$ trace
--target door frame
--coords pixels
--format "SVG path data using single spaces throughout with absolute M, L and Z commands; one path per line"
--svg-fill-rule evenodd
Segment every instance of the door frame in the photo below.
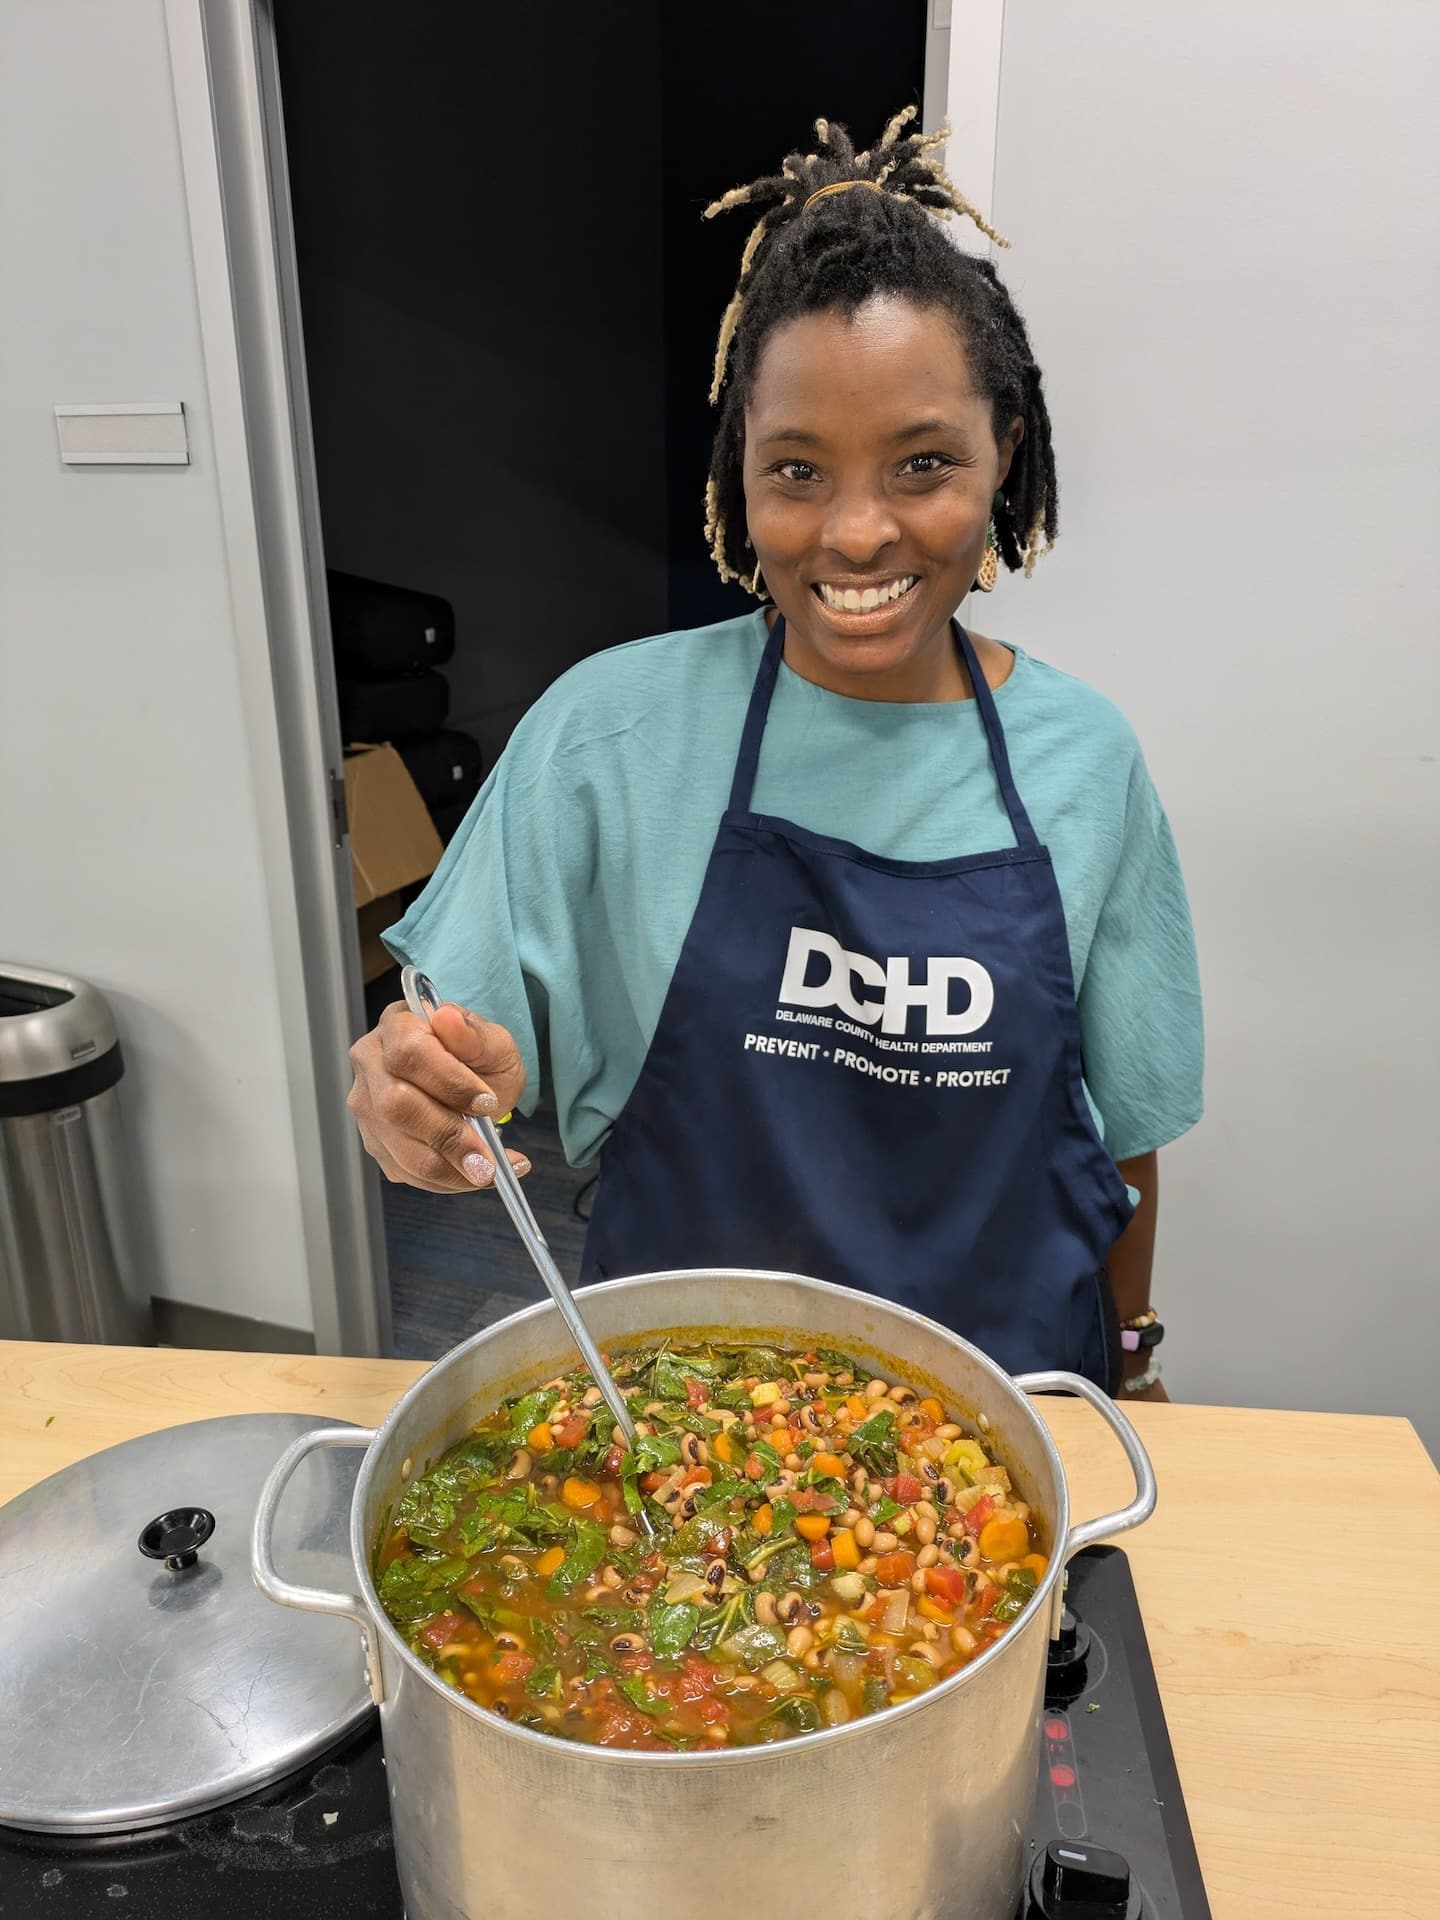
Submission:
M 346 1108 L 349 1045 L 366 1025 L 342 780 L 343 765 L 271 0 L 165 0 L 165 16 L 186 194 L 245 723 L 266 885 L 317 1351 L 372 1356 L 392 1351 L 389 1285 L 378 1181 Z

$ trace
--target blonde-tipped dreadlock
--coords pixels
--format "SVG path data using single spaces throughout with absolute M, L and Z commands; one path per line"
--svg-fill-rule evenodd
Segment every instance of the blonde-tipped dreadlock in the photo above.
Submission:
M 789 154 L 778 174 L 730 190 L 705 209 L 706 219 L 743 205 L 760 210 L 742 254 L 735 290 L 721 320 L 709 399 L 720 411 L 706 494 L 706 540 L 721 576 L 759 593 L 757 573 L 742 535 L 744 410 L 763 343 L 775 326 L 806 313 L 836 309 L 848 314 L 876 295 L 896 294 L 950 313 L 961 333 L 978 390 L 990 398 L 997 436 L 1018 414 L 1025 428 L 994 515 L 1000 554 L 1008 568 L 1029 570 L 1056 538 L 1057 496 L 1048 412 L 1023 321 L 989 260 L 963 253 L 948 241 L 934 222 L 960 214 L 1000 247 L 1009 245 L 946 175 L 937 151 L 949 137 L 948 125 L 932 133 L 907 131 L 917 112 L 911 105 L 892 118 L 874 149 L 857 153 L 846 129 L 822 118 L 815 123 L 815 152 Z

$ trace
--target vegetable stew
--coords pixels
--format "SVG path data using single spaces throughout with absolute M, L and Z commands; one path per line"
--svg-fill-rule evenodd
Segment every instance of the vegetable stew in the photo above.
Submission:
M 627 1452 L 588 1373 L 578 1369 L 508 1401 L 403 1494 L 376 1556 L 380 1601 L 405 1640 L 442 1678 L 484 1708 L 542 1732 L 596 1745 L 659 1750 L 759 1744 L 838 1725 L 916 1696 L 968 1663 L 1004 1632 L 1025 1607 L 1047 1565 L 1034 1520 L 983 1437 L 950 1418 L 942 1404 L 830 1350 L 666 1345 L 621 1357 L 612 1370 L 636 1417 L 636 1449 Z

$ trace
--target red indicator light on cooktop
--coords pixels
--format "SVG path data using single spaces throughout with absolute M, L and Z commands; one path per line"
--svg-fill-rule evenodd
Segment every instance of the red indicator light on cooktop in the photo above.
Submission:
M 1044 1729 L 1046 1735 L 1050 1740 L 1060 1742 L 1068 1740 L 1069 1736 L 1069 1728 L 1067 1722 L 1063 1719 L 1055 1717 L 1046 1718 Z
M 1076 1784 L 1076 1774 L 1073 1768 L 1063 1763 L 1058 1763 L 1051 1766 L 1050 1771 L 1050 1776 L 1053 1786 L 1062 1789 L 1070 1789 Z

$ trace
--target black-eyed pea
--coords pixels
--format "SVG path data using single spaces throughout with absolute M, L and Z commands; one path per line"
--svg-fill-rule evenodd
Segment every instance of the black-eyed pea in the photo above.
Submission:
M 804 1464 L 800 1455 L 792 1451 L 783 1456 L 783 1464 L 787 1468 L 798 1472 Z
M 815 1672 L 820 1670 L 821 1662 L 821 1657 L 818 1651 L 812 1648 L 802 1656 L 802 1665 L 807 1671 Z
M 848 1509 L 842 1514 L 838 1523 L 840 1527 L 849 1529 L 853 1531 L 857 1526 L 864 1516 L 860 1509 L 852 1507 Z
M 936 1537 L 937 1528 L 935 1519 L 922 1517 L 916 1519 L 914 1526 L 914 1536 L 921 1545 L 927 1547 L 933 1543 Z
M 926 1584 L 924 1571 L 918 1568 L 910 1578 L 909 1584 L 912 1591 L 918 1594 L 923 1594 L 926 1590 Z
M 878 1564 L 875 1554 L 870 1554 L 861 1558 L 858 1565 L 857 1571 L 866 1575 L 874 1575 Z
M 778 1622 L 778 1611 L 775 1597 L 766 1591 L 756 1595 L 755 1608 L 755 1616 L 758 1624 L 766 1626 L 775 1626 Z M 761 1572 L 763 1578 L 763 1568 Z
M 787 1649 L 793 1657 L 800 1658 L 814 1648 L 815 1638 L 813 1630 L 807 1625 L 796 1625 L 789 1630 L 786 1639 Z
M 917 1564 L 919 1568 L 924 1569 L 935 1565 L 940 1557 L 940 1550 L 935 1544 L 931 1543 L 921 1547 L 917 1554 Z
M 600 1388 L 592 1385 L 585 1393 L 583 1397 L 583 1405 L 588 1408 L 592 1408 L 598 1406 L 603 1398 L 603 1394 Z
M 876 1530 L 872 1520 L 863 1515 L 852 1524 L 857 1546 L 864 1552 L 868 1551 L 875 1542 Z
M 917 1518 L 923 1518 L 938 1522 L 940 1517 L 939 1512 L 934 1503 L 926 1498 L 916 1503 L 913 1510 Z
M 875 1532 L 873 1543 L 874 1550 L 878 1554 L 887 1554 L 895 1551 L 898 1544 L 898 1536 L 893 1532 L 884 1530 Z
M 879 1378 L 870 1380 L 865 1389 L 865 1399 L 874 1402 L 886 1397 L 889 1390 L 886 1383 Z
M 950 1643 L 955 1652 L 964 1655 L 972 1653 L 977 1645 L 976 1636 L 965 1626 L 958 1623 L 950 1629 Z
M 934 1438 L 950 1441 L 962 1437 L 962 1429 L 954 1423 L 944 1423 L 936 1427 Z

